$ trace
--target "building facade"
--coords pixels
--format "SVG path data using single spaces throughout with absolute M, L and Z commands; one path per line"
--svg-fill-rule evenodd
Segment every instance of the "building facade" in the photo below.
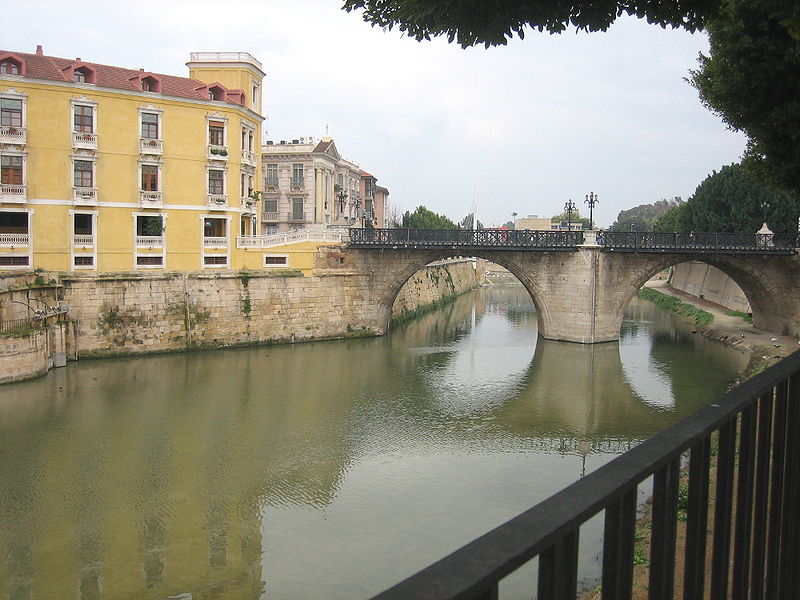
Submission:
M 146 269 L 193 270 L 216 268 L 245 268 L 261 266 L 261 256 L 237 244 L 237 236 L 251 236 L 260 232 L 258 204 L 262 165 L 259 160 L 263 71 L 259 62 L 247 53 L 191 53 L 188 78 L 48 56 L 38 47 L 35 54 L 0 51 L 0 270 L 123 271 Z

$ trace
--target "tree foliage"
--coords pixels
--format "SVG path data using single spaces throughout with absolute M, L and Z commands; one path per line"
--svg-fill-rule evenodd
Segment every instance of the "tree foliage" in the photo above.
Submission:
M 652 204 L 642 204 L 627 210 L 619 211 L 616 221 L 608 228 L 612 231 L 650 231 L 658 219 L 672 208 L 683 203 L 681 197 L 676 197 L 671 199 L 663 199 Z
M 731 164 L 708 176 L 698 187 L 686 203 L 674 206 L 657 221 L 654 230 L 667 232 L 678 231 L 745 233 L 754 233 L 761 227 L 763 220 L 763 203 L 767 204 L 767 223 L 775 233 L 797 232 L 797 217 L 800 204 L 794 195 L 768 186 L 755 179 L 739 164 Z
M 754 175 L 786 189 L 800 193 L 800 42 L 797 36 L 800 4 L 765 0 L 724 0 L 720 13 L 707 23 L 711 54 L 699 56 L 699 69 L 691 72 L 690 81 L 699 92 L 703 104 L 722 118 L 732 129 L 744 132 L 749 137 L 744 163 Z
M 458 229 L 455 223 L 445 216 L 437 214 L 431 211 L 424 206 L 420 206 L 413 212 L 406 211 L 402 218 L 402 228 L 413 229 Z
M 551 216 L 551 223 L 581 223 L 583 229 L 589 229 L 590 225 L 590 221 L 588 217 L 581 217 L 579 210 L 575 209 L 572 213 L 571 217 L 569 219 L 566 212 Z
M 484 228 L 484 224 L 478 219 L 476 228 L 474 224 L 475 222 L 475 215 L 471 212 L 462 219 L 459 223 L 459 227 L 463 229 L 473 229 L 475 228 L 480 230 Z
M 459 0 L 345 0 L 343 7 L 348 12 L 363 8 L 363 19 L 373 25 L 388 29 L 396 28 L 419 41 L 445 35 L 449 42 L 457 41 L 463 48 L 483 43 L 486 47 L 505 44 L 514 37 L 524 38 L 526 28 L 558 34 L 571 26 L 588 31 L 606 31 L 618 16 L 625 14 L 647 19 L 650 23 L 693 31 L 702 28 L 707 18 L 717 12 L 721 0 L 490 0 L 467 1 Z

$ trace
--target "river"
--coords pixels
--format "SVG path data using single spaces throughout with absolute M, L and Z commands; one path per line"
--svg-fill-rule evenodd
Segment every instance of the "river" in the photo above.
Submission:
M 37 380 L 0 387 L 0 599 L 87 599 L 359 599 L 372 595 L 521 512 L 723 393 L 749 357 L 695 335 L 672 315 L 635 298 L 623 323 L 620 342 L 589 346 L 538 339 L 535 309 L 521 285 L 483 287 L 396 329 L 384 337 L 73 363 Z M 597 531 L 582 538 L 582 577 L 595 575 Z M 523 573 L 507 583 L 507 598 L 529 598 Z

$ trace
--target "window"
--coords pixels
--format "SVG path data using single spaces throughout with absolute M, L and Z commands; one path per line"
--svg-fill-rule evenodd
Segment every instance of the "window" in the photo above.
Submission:
M 208 184 L 209 194 L 220 195 L 224 194 L 224 170 L 209 169 L 208 174 Z
M 295 163 L 297 164 L 293 164 L 292 171 L 292 185 L 298 186 L 302 186 L 304 182 L 303 164 L 299 164 Z
M 204 256 L 204 265 L 227 265 L 227 255 L 211 255 L 209 256 Z
M 257 85 L 253 85 L 252 90 L 252 106 L 253 110 L 257 110 L 258 106 L 258 96 L 259 88 Z
M 292 220 L 303 220 L 304 216 L 303 203 L 303 198 L 292 198 Z
M 22 185 L 23 181 L 23 158 L 20 156 L 13 156 L 5 155 L 0 158 L 0 181 L 2 184 L 17 185 Z
M 78 69 L 74 71 L 73 76 L 74 82 L 79 83 L 85 83 L 86 81 L 86 76 L 85 74 L 82 70 Z
M 11 58 L 3 60 L 0 64 L 0 74 L 19 75 L 20 71 L 21 64 L 17 61 Z
M 136 262 L 137 266 L 163 266 L 163 255 L 140 255 L 136 257 Z
M 28 233 L 28 212 L 0 212 L 0 233 Z
M 264 255 L 264 267 L 275 266 L 288 266 L 288 256 L 284 255 Z
M 86 256 L 74 256 L 74 266 L 78 267 L 79 266 L 93 266 L 94 262 L 93 256 L 88 255 Z
M 204 221 L 204 237 L 226 237 L 227 233 L 226 234 L 227 228 L 226 229 L 227 219 L 212 218 L 206 218 Z
M 93 220 L 93 215 L 88 213 L 75 213 L 73 217 L 74 223 L 73 222 L 74 234 L 79 235 L 93 235 L 93 230 L 92 226 Z
M 278 226 L 274 224 L 270 224 L 265 226 L 265 235 L 273 235 L 278 233 Z
M 277 206 L 278 204 L 278 198 L 274 197 L 268 197 L 264 199 L 263 209 L 265 213 L 276 213 L 278 210 Z
M 159 191 L 159 167 L 156 165 L 141 165 L 141 187 L 142 191 Z
M 0 256 L 0 266 L 29 266 L 29 256 Z
M 266 166 L 266 186 L 278 186 L 278 165 L 274 163 L 268 163 Z
M 136 236 L 149 236 L 158 237 L 162 236 L 164 230 L 163 221 L 163 217 L 160 215 L 137 215 L 136 220 Z
M 225 126 L 223 122 L 213 121 L 209 121 L 209 144 L 214 145 L 221 146 L 225 145 L 224 138 Z
M 158 114 L 152 113 L 142 113 L 141 118 L 141 137 L 149 139 L 159 139 Z
M 93 164 L 91 161 L 75 160 L 74 163 L 74 187 L 85 187 L 89 188 L 93 187 Z
M 2 98 L 0 101 L 0 126 L 9 127 L 22 127 L 22 99 Z
M 74 105 L 74 132 L 93 133 L 93 107 L 84 105 Z
M 159 80 L 151 76 L 147 76 L 142 79 L 141 84 L 142 90 L 150 92 L 160 92 L 160 84 Z

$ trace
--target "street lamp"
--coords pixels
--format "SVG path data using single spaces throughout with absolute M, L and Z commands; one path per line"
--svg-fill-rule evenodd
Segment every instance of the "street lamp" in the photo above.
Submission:
M 340 210 L 341 215 L 344 211 L 345 207 L 348 196 L 347 192 L 343 189 L 337 186 L 336 196 L 339 202 Z
M 512 221 L 513 229 L 516 230 L 516 217 L 518 213 L 516 212 L 512 212 Z
M 595 204 L 599 203 L 599 199 L 597 195 L 596 196 L 593 191 L 588 195 L 586 195 L 585 203 L 587 203 L 589 207 L 590 213 L 590 225 L 589 229 L 592 230 L 593 228 L 593 208 Z
M 576 206 L 570 198 L 565 204 L 564 209 L 567 215 L 568 219 L 568 231 L 571 231 L 571 223 L 572 215 L 576 210 Z

